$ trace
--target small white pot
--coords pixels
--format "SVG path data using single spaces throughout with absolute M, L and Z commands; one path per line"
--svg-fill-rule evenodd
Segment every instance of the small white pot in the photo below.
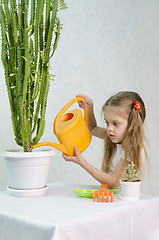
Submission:
M 136 182 L 125 182 L 121 180 L 120 181 L 120 198 L 123 200 L 127 200 L 131 201 L 138 200 L 140 197 L 140 188 L 141 182 L 140 180 Z
M 13 150 L 9 151 L 5 151 L 1 152 L 1 156 L 3 156 L 5 160 L 8 174 L 8 179 L 9 185 L 7 189 L 11 195 L 20 196 L 20 192 L 23 192 L 23 195 L 27 194 L 32 195 L 40 195 L 44 193 L 46 188 L 46 183 L 48 175 L 50 161 L 52 156 L 56 154 L 57 153 L 53 150 L 45 151 L 38 151 L 28 152 L 16 151 Z

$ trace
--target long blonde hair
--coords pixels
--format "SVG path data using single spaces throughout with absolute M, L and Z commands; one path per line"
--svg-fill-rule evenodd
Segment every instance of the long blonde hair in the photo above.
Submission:
M 136 171 L 140 169 L 142 164 L 141 154 L 142 148 L 145 152 L 146 157 L 148 155 L 147 154 L 144 143 L 145 136 L 144 133 L 143 124 L 146 116 L 146 112 L 144 103 L 140 96 L 135 92 L 127 91 L 123 91 L 109 98 L 104 105 L 102 109 L 103 113 L 107 106 L 119 106 L 121 107 L 126 105 L 129 114 L 128 119 L 128 126 L 126 135 L 122 143 L 122 146 L 124 150 L 125 154 L 125 163 L 128 159 L 134 162 L 136 167 Z M 112 143 L 110 139 L 106 133 L 104 147 L 104 154 L 102 166 L 102 170 L 105 172 L 109 172 L 111 161 L 114 151 L 116 147 L 116 144 Z M 136 111 L 136 110 L 133 103 L 134 99 L 141 103 L 141 109 Z

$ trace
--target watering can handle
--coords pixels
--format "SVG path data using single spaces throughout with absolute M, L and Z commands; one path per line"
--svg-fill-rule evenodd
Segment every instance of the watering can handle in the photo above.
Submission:
M 61 110 L 57 116 L 55 120 L 54 126 L 56 130 L 58 127 L 58 123 L 60 119 L 67 109 L 73 104 L 78 101 L 82 101 L 84 99 L 81 97 L 76 97 L 74 98 L 67 103 Z M 84 108 L 84 118 L 88 126 L 88 106 L 85 110 Z

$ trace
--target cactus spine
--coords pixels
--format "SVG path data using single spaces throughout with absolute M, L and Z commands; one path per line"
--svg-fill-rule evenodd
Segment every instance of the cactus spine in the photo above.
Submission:
M 11 116 L 15 138 L 16 143 L 24 148 L 24 151 L 31 151 L 31 146 L 37 143 L 43 134 L 45 125 L 45 116 L 47 103 L 47 99 L 50 83 L 50 66 L 49 62 L 55 51 L 56 50 L 61 28 L 62 28 L 59 19 L 57 15 L 59 10 L 67 8 L 67 7 L 63 0 L 0 0 L 0 19 L 2 43 L 2 48 L 1 57 L 3 65 L 11 112 Z

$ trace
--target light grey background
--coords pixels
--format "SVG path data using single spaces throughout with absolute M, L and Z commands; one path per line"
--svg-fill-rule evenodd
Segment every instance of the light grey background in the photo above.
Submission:
M 105 126 L 101 114 L 101 108 L 107 98 L 121 90 L 130 90 L 137 91 L 142 97 L 145 102 L 147 113 L 147 118 L 145 124 L 145 131 L 147 138 L 149 158 L 150 158 L 149 171 L 145 171 L 144 181 L 142 187 L 142 192 L 155 195 L 159 195 L 159 181 L 158 177 L 159 161 L 158 157 L 159 153 L 158 139 L 159 127 L 159 116 L 158 107 L 159 97 L 158 93 L 159 87 L 158 79 L 159 75 L 159 0 L 71 0 L 67 0 L 68 9 L 60 12 L 63 29 L 55 57 L 51 62 L 52 70 L 52 74 L 56 75 L 55 81 L 51 83 L 48 102 L 45 133 L 40 141 L 49 141 L 58 142 L 53 132 L 53 122 L 60 109 L 71 99 L 78 93 L 83 93 L 91 97 L 94 101 L 96 117 L 100 126 Z M 52 159 L 48 182 L 64 181 L 73 183 L 94 184 L 98 184 L 90 175 L 77 165 L 73 163 L 68 163 L 63 160 L 61 152 L 57 151 L 57 155 Z M 10 117 L 10 112 L 4 78 L 2 64 L 0 67 L 1 76 L 0 93 L 1 98 L 0 105 L 0 110 L 1 114 L 0 121 L 0 150 L 16 148 Z M 100 139 L 93 138 L 89 148 L 82 155 L 93 165 L 100 169 L 103 155 L 103 143 Z M 6 189 L 7 184 L 7 178 L 4 160 L 0 157 L 0 190 Z M 77 104 L 73 106 L 76 108 Z

